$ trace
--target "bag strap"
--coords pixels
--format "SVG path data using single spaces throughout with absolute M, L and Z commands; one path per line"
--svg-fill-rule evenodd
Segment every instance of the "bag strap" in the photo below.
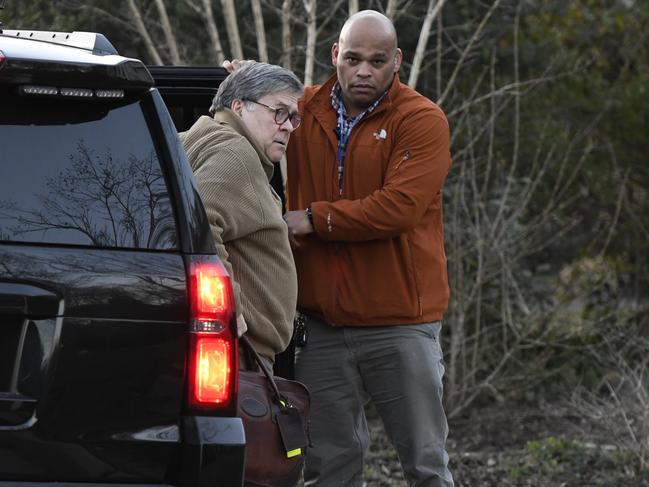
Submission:
M 268 380 L 272 388 L 278 404 L 282 410 L 292 407 L 292 406 L 287 398 L 281 394 L 274 379 L 272 374 L 267 369 L 263 360 L 247 337 L 243 335 L 238 338 L 239 340 L 244 346 L 248 356 L 248 358 L 252 357 Z

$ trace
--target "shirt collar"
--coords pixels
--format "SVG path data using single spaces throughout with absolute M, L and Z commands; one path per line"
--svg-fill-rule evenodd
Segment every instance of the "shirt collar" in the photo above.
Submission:
M 359 120 L 374 110 L 386 95 L 389 89 L 385 91 L 382 95 L 365 110 L 355 117 L 348 117 L 345 106 L 343 102 L 342 93 L 342 89 L 339 82 L 337 80 L 333 86 L 331 92 L 331 104 L 334 110 L 345 119 L 351 119 Z

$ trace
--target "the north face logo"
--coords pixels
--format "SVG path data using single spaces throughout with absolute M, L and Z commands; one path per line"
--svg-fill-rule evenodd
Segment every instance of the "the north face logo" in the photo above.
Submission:
M 383 140 L 387 138 L 387 132 L 385 129 L 381 129 L 380 131 L 374 133 L 373 136 L 374 136 L 376 140 Z

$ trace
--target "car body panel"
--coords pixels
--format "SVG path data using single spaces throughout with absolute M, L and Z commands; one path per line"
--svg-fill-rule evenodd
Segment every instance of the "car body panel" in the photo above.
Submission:
M 169 432 L 177 431 L 183 405 L 184 361 L 187 348 L 187 298 L 184 279 L 184 262 L 180 255 L 122 250 L 54 248 L 31 245 L 0 245 L 0 296 L 7 295 L 7 290 L 25 288 L 46 290 L 59 299 L 52 316 L 36 318 L 32 307 L 24 313 L 5 310 L 3 321 L 14 318 L 14 328 L 20 327 L 23 333 L 6 337 L 6 325 L 0 329 L 5 344 L 24 335 L 21 345 L 14 346 L 20 353 L 11 375 L 17 377 L 12 393 L 24 396 L 26 401 L 0 401 L 0 475 L 4 478 L 41 478 L 45 480 L 85 480 L 95 478 L 122 480 L 133 478 L 160 482 L 165 478 L 167 466 L 178 452 L 178 445 Z M 33 410 L 23 408 L 22 415 L 10 414 L 16 403 L 24 403 Z M 142 434 L 152 430 L 162 430 L 166 435 Z M 147 445 L 132 438 L 147 438 Z

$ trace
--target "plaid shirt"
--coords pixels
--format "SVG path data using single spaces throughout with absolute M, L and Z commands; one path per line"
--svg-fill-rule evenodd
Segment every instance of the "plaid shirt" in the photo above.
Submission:
M 366 115 L 370 113 L 376 108 L 387 92 L 385 92 L 371 105 L 364 111 L 355 117 L 348 117 L 343 101 L 342 92 L 339 82 L 336 82 L 332 88 L 331 95 L 331 103 L 333 108 L 337 113 L 337 117 L 338 121 L 337 126 L 338 148 L 337 158 L 338 164 L 338 172 L 339 194 L 342 195 L 343 187 L 344 166 L 347 146 L 353 127 Z

